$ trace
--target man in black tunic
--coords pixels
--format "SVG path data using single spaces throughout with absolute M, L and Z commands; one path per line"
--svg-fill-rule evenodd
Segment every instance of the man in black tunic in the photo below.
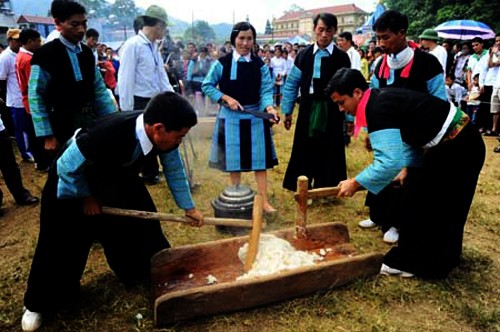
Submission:
M 77 1 L 54 0 L 51 5 L 51 12 L 57 27 L 61 33 L 59 38 L 45 44 L 34 53 L 31 62 L 31 71 L 28 92 L 29 104 L 36 136 L 44 139 L 45 149 L 50 153 L 55 154 L 58 150 L 73 134 L 76 129 L 91 125 L 100 117 L 117 111 L 112 98 L 105 85 L 91 50 L 81 42 L 84 36 L 87 25 L 86 9 Z
M 341 110 L 356 116 L 357 126 L 367 126 L 374 153 L 374 161 L 357 175 L 339 183 L 339 196 L 350 197 L 363 188 L 374 194 L 378 194 L 394 179 L 404 187 L 400 217 L 401 221 L 399 243 L 385 255 L 380 274 L 408 277 L 416 276 L 427 279 L 444 278 L 460 263 L 464 228 L 485 156 L 485 147 L 481 136 L 466 114 L 450 102 L 442 100 L 429 94 L 397 88 L 369 89 L 360 71 L 341 68 L 329 83 L 328 92 Z M 400 172 L 402 166 L 418 166 L 418 168 L 408 168 L 407 172 Z M 423 156 L 417 155 L 416 150 L 425 150 Z
M 346 166 L 344 132 L 344 114 L 339 111 L 337 106 L 325 95 L 324 90 L 330 78 L 335 74 L 337 70 L 344 67 L 350 68 L 350 61 L 348 55 L 333 44 L 333 37 L 337 29 L 337 18 L 331 13 L 320 13 L 313 20 L 314 30 L 317 40 L 315 44 L 309 46 L 298 54 L 284 87 L 281 111 L 285 116 L 284 126 L 288 131 L 291 127 L 293 111 L 296 99 L 300 90 L 300 103 L 291 155 L 283 182 L 283 188 L 295 191 L 298 176 L 304 175 L 308 177 L 310 187 L 315 188 L 334 186 L 341 180 L 346 179 Z
M 34 331 L 40 326 L 42 314 L 55 312 L 72 304 L 77 300 L 80 287 L 80 279 L 84 270 L 90 249 L 94 241 L 100 242 L 110 267 L 124 284 L 129 286 L 148 281 L 150 276 L 150 259 L 155 253 L 170 246 L 162 231 L 159 221 L 143 220 L 132 217 L 122 217 L 102 215 L 102 206 L 106 206 L 145 211 L 156 211 L 155 205 L 139 174 L 148 154 L 157 153 L 161 161 L 164 174 L 176 204 L 185 211 L 185 215 L 193 219 L 193 225 L 202 226 L 203 216 L 194 206 L 187 179 L 178 148 L 183 138 L 197 121 L 195 111 L 186 99 L 174 92 L 166 92 L 153 98 L 145 110 L 116 113 L 104 117 L 94 126 L 77 131 L 74 136 L 64 147 L 56 162 L 56 167 L 52 167 L 42 194 L 42 203 L 40 217 L 40 233 L 31 268 L 25 299 L 26 310 L 22 320 L 24 331 Z
M 371 79 L 370 88 L 403 88 L 428 93 L 447 101 L 447 96 L 443 76 L 443 69 L 436 57 L 419 49 L 416 44 L 406 40 L 406 34 L 408 27 L 408 19 L 406 15 L 394 10 L 388 10 L 379 17 L 373 27 L 380 45 L 385 54 L 377 64 Z M 400 215 L 399 208 L 402 195 L 400 186 L 390 184 L 378 194 L 368 193 L 366 199 L 366 204 L 370 209 L 370 218 L 359 222 L 360 227 L 368 228 L 380 225 L 384 234 L 384 241 L 390 243 L 398 242 L 398 232 Z

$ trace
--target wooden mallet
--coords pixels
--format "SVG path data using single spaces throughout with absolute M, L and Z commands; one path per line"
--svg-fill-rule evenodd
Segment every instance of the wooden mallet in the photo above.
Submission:
M 103 207 L 102 210 L 105 214 L 118 216 L 139 218 L 143 219 L 176 222 L 192 224 L 193 220 L 184 216 L 180 216 L 172 214 L 163 213 L 159 212 L 154 212 L 134 210 L 124 209 L 109 207 Z M 251 223 L 250 220 L 241 219 L 227 218 L 204 217 L 204 224 L 209 225 L 227 226 L 234 227 L 252 228 L 255 222 Z M 261 225 L 262 223 L 262 216 L 261 218 Z
M 244 271 L 248 272 L 252 267 L 258 252 L 261 229 L 263 221 L 262 217 L 263 207 L 263 199 L 261 195 L 257 194 L 254 198 L 253 210 L 252 213 L 252 228 L 251 232 L 249 236 L 249 242 L 248 249 L 244 266 Z

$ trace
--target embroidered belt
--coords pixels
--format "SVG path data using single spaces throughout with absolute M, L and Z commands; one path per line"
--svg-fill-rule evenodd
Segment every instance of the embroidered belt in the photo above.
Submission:
M 446 119 L 441 129 L 434 139 L 427 143 L 423 148 L 430 148 L 437 145 L 442 142 L 450 140 L 456 137 L 469 121 L 470 120 L 468 116 L 452 103 L 450 101 L 450 110 Z
M 460 110 L 461 109 L 457 108 L 457 111 L 447 131 L 443 137 L 441 141 L 441 142 L 445 142 L 453 139 L 458 136 L 458 135 L 467 124 L 469 123 L 470 119 L 468 115 Z

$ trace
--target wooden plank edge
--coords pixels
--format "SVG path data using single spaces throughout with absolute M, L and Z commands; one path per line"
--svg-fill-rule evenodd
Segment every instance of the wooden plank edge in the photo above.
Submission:
M 383 253 L 368 253 L 324 263 L 319 263 L 313 266 L 304 267 L 257 278 L 229 282 L 164 294 L 154 300 L 154 319 L 156 326 L 160 327 L 184 320 L 225 313 L 239 311 L 316 293 L 325 291 L 348 284 L 356 279 L 368 277 L 379 273 L 383 258 Z M 304 286 L 304 282 L 296 281 L 310 280 L 318 282 L 318 285 L 308 285 Z M 280 292 L 280 284 L 286 287 L 286 291 Z M 335 279 L 326 280 L 333 275 L 338 275 Z M 247 292 L 254 296 L 247 296 Z

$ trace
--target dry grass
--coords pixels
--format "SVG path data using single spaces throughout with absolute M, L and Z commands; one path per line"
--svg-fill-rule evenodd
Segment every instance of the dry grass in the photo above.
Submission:
M 497 143 L 493 138 L 484 138 L 487 145 L 487 157 L 465 232 L 463 262 L 446 280 L 434 282 L 375 276 L 325 293 L 312 295 L 251 310 L 179 323 L 168 328 L 155 329 L 148 290 L 140 288 L 126 291 L 110 271 L 99 244 L 93 248 L 82 282 L 82 308 L 76 312 L 63 313 L 48 319 L 40 331 L 293 331 L 500 331 L 500 228 L 499 223 L 500 155 L 492 152 Z M 0 220 L 0 331 L 19 331 L 23 294 L 38 233 L 38 219 L 39 207 L 16 207 L 2 182 L 2 189 L 6 195 L 6 213 Z M 360 230 L 355 223 L 367 216 L 367 209 L 363 206 L 364 196 L 361 192 L 351 199 L 316 201 L 310 209 L 308 221 L 312 223 L 339 221 L 348 225 L 352 241 L 360 253 L 388 251 L 389 247 L 381 241 L 381 233 L 376 230 Z M 292 133 L 280 126 L 275 128 L 275 140 L 281 164 L 269 173 L 271 201 L 280 212 L 278 220 L 268 226 L 268 230 L 287 228 L 293 225 L 295 208 L 291 193 L 282 190 L 281 183 L 290 151 Z M 213 215 L 210 203 L 229 183 L 227 175 L 207 168 L 209 141 L 198 129 L 192 136 L 198 158 L 190 158 L 194 166 L 195 181 L 201 185 L 194 195 L 198 208 L 208 215 Z M 164 230 L 173 246 L 197 243 L 220 239 L 224 237 L 209 226 L 199 229 L 171 223 L 163 223 Z M 369 162 L 371 157 L 364 149 L 361 140 L 352 143 L 348 150 L 349 173 L 353 175 Z M 172 202 L 168 191 L 163 184 L 149 188 L 161 212 L 181 213 Z M 35 194 L 39 194 L 46 176 L 33 172 L 32 165 L 21 164 L 25 182 Z M 253 174 L 245 174 L 243 181 L 255 188 Z M 136 314 L 141 314 L 143 319 L 137 320 Z

